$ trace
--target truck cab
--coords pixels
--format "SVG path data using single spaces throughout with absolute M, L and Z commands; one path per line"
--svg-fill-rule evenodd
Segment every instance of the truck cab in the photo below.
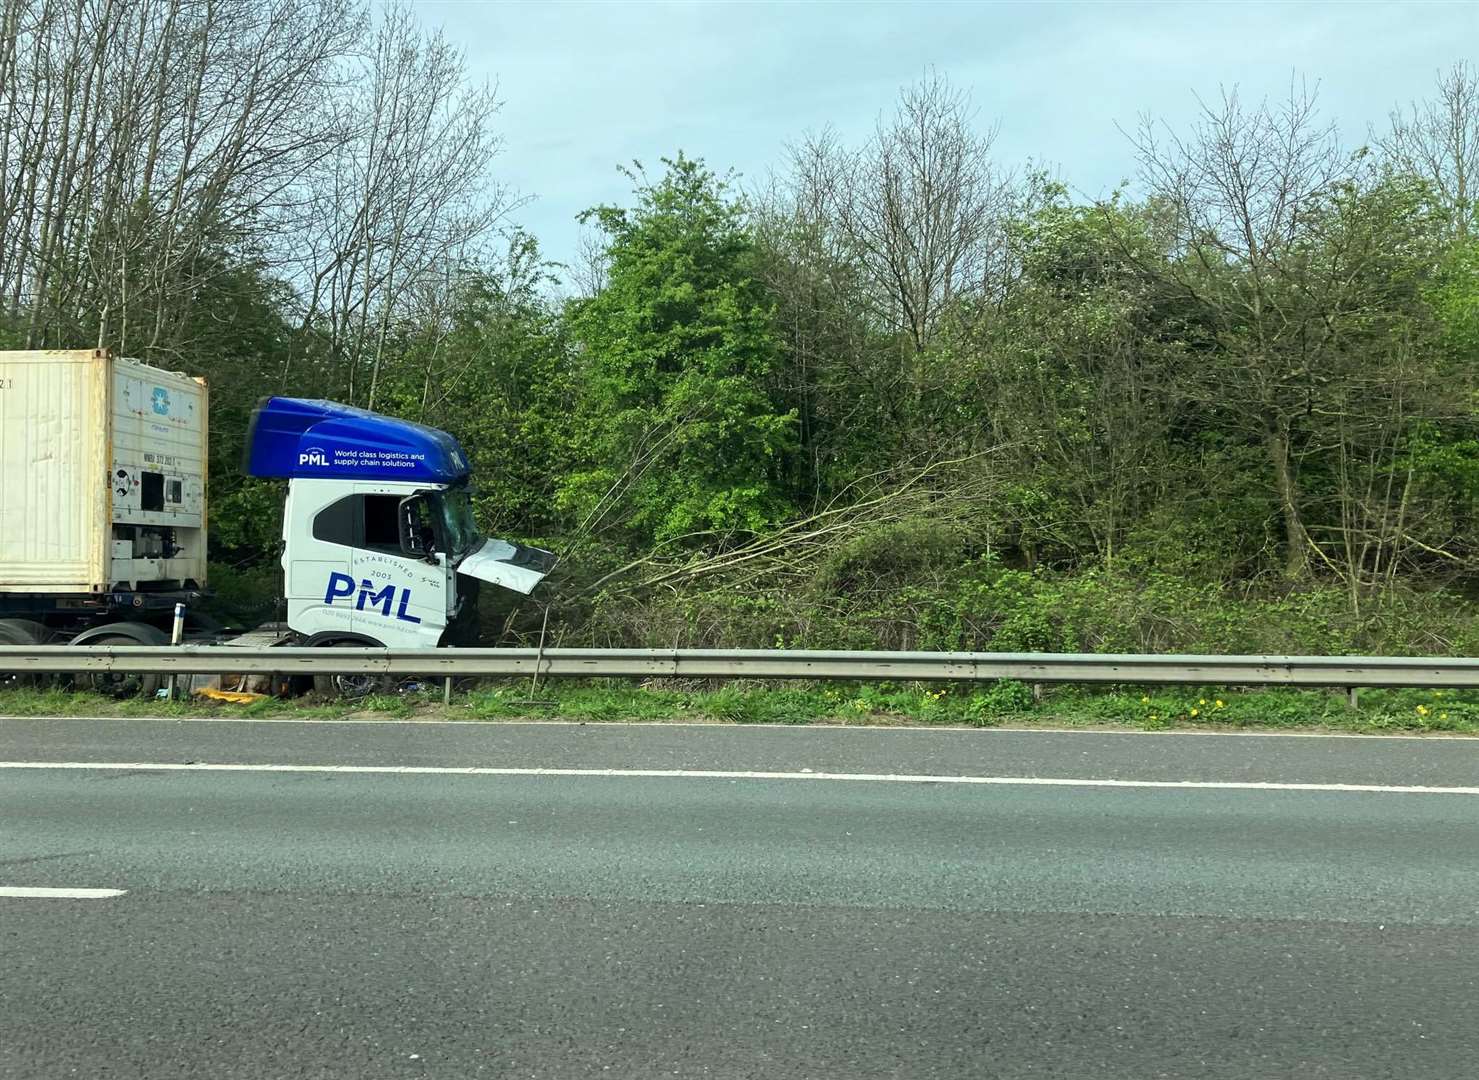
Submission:
M 476 638 L 476 597 L 482 581 L 527 595 L 551 570 L 555 557 L 548 551 L 481 536 L 471 512 L 469 459 L 455 439 L 443 431 L 332 402 L 274 397 L 257 406 L 246 444 L 246 471 L 253 476 L 289 479 L 283 526 L 283 564 L 288 626 L 310 644 L 358 644 L 405 648 L 472 643 Z

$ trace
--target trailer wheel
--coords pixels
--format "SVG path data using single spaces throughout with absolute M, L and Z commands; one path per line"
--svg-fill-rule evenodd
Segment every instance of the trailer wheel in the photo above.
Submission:
M 394 688 L 394 680 L 386 676 L 373 674 L 314 674 L 313 679 L 314 693 L 323 698 L 354 700 L 389 691 Z M 340 640 L 319 643 L 319 647 L 361 648 L 378 646 L 378 642 L 355 640 Z
M 43 625 L 30 620 L 20 619 L 0 619 L 0 645 L 16 645 L 20 646 L 46 643 L 52 632 Z M 31 687 L 44 683 L 44 677 L 20 672 L 9 673 L 0 671 L 0 688 Z
M 72 686 L 76 689 L 88 689 L 103 695 L 118 698 L 138 696 L 153 697 L 163 683 L 163 676 L 157 673 L 119 672 L 89 672 L 74 673 Z M 76 645 L 166 645 L 169 639 L 159 630 L 149 624 L 133 622 L 110 623 L 79 636 L 70 643 Z

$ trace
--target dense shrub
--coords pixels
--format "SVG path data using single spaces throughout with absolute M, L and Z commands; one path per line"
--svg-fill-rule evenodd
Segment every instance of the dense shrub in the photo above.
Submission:
M 694 588 L 594 606 L 583 626 L 570 628 L 571 637 L 596 643 L 651 647 L 772 647 L 866 649 L 871 648 L 1019 652 L 1066 652 L 1474 655 L 1479 648 L 1479 618 L 1469 602 L 1450 590 L 1396 589 L 1354 613 L 1345 589 L 1329 585 L 1256 593 L 1163 572 L 1132 574 L 1095 567 L 1075 573 L 1014 570 L 984 557 L 947 570 L 926 559 L 916 566 L 927 580 L 915 580 L 893 565 L 882 571 L 876 553 L 855 553 L 824 564 L 812 589 Z M 869 588 L 858 588 L 865 566 Z

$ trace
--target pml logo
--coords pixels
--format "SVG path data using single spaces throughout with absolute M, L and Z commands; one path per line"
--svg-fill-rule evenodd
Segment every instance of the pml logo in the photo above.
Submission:
M 391 609 L 396 597 L 397 589 L 392 585 L 387 585 L 377 591 L 371 579 L 361 579 L 354 607 L 357 611 L 365 610 L 367 603 L 384 617 L 391 618 Z M 338 572 L 330 572 L 324 600 L 326 605 L 333 605 L 337 599 L 346 599 L 356 593 L 356 583 L 352 576 Z M 404 587 L 399 590 L 399 599 L 394 618 L 411 623 L 420 623 L 422 619 L 408 613 L 410 590 Z
M 299 465 L 327 466 L 329 464 L 326 452 L 320 447 L 309 447 L 299 453 L 298 460 Z
M 162 387 L 154 387 L 152 391 L 152 409 L 155 414 L 163 416 L 168 416 L 170 412 L 170 400 L 167 390 Z

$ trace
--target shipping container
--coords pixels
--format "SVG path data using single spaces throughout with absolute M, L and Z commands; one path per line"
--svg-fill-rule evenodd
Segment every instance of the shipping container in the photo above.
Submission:
M 204 380 L 111 355 L 105 350 L 0 351 L 0 593 L 91 594 L 204 588 L 206 581 L 206 538 L 207 388 Z

